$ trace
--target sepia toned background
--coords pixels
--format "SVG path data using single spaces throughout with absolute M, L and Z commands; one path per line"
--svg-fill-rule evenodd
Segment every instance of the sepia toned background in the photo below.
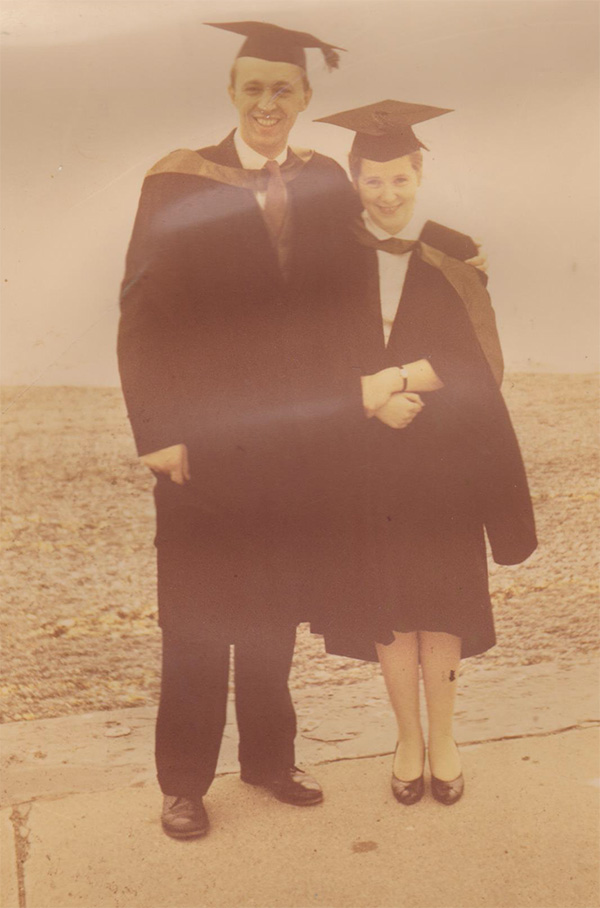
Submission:
M 593 2 L 396 0 L 317 2 L 199 2 L 188 0 L 31 0 L 3 4 L 3 260 L 4 320 L 3 383 L 117 385 L 115 342 L 118 286 L 142 177 L 155 160 L 176 147 L 200 147 L 218 140 L 235 125 L 235 112 L 225 92 L 230 64 L 240 44 L 236 36 L 204 27 L 203 22 L 253 18 L 312 32 L 347 49 L 338 71 L 328 75 L 318 51 L 308 53 L 314 96 L 310 108 L 297 123 L 293 141 L 328 153 L 344 163 L 351 135 L 311 119 L 389 97 L 453 108 L 456 113 L 420 126 L 419 134 L 428 146 L 421 213 L 482 238 L 490 260 L 492 291 L 509 369 L 577 372 L 597 369 L 598 218 L 597 4 Z

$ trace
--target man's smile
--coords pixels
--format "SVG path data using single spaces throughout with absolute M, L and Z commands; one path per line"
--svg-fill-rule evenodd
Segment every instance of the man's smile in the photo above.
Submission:
M 252 119 L 262 128 L 272 128 L 276 126 L 280 123 L 282 118 L 280 117 L 257 115 L 253 115 Z

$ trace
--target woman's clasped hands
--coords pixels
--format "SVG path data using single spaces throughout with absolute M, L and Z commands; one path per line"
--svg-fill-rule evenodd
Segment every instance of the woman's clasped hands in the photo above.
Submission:
M 392 394 L 388 401 L 374 413 L 374 416 L 391 428 L 396 429 L 401 429 L 407 427 L 423 409 L 424 404 L 419 394 L 412 392 L 397 392 Z
M 397 367 L 391 367 L 361 378 L 364 410 L 368 418 L 375 416 L 385 424 L 394 429 L 401 429 L 409 425 L 424 407 L 424 402 L 417 392 L 403 390 L 406 383 Z

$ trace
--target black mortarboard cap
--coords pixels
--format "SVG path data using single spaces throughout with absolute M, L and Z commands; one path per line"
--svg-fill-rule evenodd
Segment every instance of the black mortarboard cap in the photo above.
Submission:
M 352 148 L 352 154 L 370 160 L 383 162 L 403 156 L 426 146 L 417 138 L 412 129 L 413 125 L 453 111 L 447 109 L 392 100 L 383 101 L 318 119 L 317 122 L 323 122 L 349 129 L 356 133 Z
M 246 39 L 237 56 L 248 56 L 275 62 L 292 63 L 306 70 L 306 60 L 304 48 L 317 48 L 321 50 L 329 70 L 339 67 L 339 56 L 335 50 L 346 50 L 324 42 L 310 34 L 284 28 L 264 22 L 247 21 L 243 22 L 219 23 L 208 22 L 204 24 L 243 35 Z

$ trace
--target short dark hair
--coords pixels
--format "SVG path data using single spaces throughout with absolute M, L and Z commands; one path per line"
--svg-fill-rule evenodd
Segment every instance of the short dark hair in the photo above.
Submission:
M 352 178 L 354 182 L 357 182 L 360 175 L 363 158 L 351 152 L 349 155 L 349 167 Z M 413 168 L 421 177 L 423 168 L 423 155 L 420 149 L 413 152 L 408 155 Z
M 236 74 L 237 59 L 233 64 L 230 71 L 230 81 L 229 83 L 231 88 L 235 88 Z M 302 69 L 302 78 L 303 88 L 305 92 L 310 92 L 310 85 L 306 71 Z

